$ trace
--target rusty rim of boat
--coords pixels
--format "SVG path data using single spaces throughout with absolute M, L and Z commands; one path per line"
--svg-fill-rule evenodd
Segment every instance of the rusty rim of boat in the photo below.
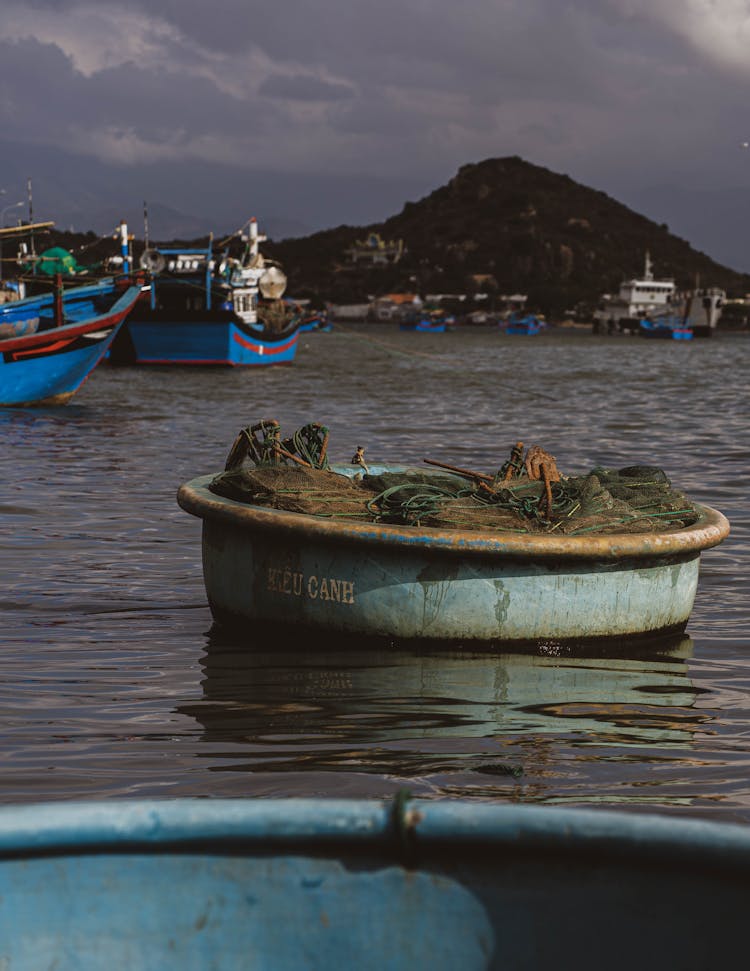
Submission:
M 569 536 L 546 533 L 527 534 L 503 533 L 341 521 L 248 504 L 214 494 L 207 487 L 216 474 L 194 478 L 180 487 L 177 496 L 178 503 L 187 512 L 198 517 L 235 525 L 245 530 L 276 533 L 283 537 L 355 544 L 467 555 L 495 555 L 584 559 L 618 559 L 628 557 L 657 557 L 694 554 L 718 545 L 730 534 L 730 524 L 722 513 L 710 507 L 695 503 L 699 516 L 697 522 L 685 528 L 668 532 L 626 533 L 594 536 Z

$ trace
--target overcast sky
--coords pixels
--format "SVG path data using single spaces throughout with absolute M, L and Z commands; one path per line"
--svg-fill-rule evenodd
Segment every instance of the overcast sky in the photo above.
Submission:
M 18 194 L 22 165 L 35 184 L 35 217 L 62 205 L 49 187 L 48 168 L 61 152 L 76 156 L 82 185 L 65 169 L 71 209 L 110 205 L 132 208 L 150 190 L 153 202 L 205 215 L 217 209 L 218 199 L 243 222 L 248 206 L 311 228 L 384 218 L 445 182 L 461 164 L 514 153 L 604 191 L 671 228 L 714 257 L 742 269 L 750 269 L 741 234 L 723 224 L 740 213 L 750 218 L 750 117 L 750 3 L 743 0 L 509 0 L 279 0 L 274 4 L 243 0 L 95 0 L 4 0 L 0 36 L 0 114 L 5 172 L 0 181 L 8 199 Z M 256 173 L 242 189 L 222 171 Z

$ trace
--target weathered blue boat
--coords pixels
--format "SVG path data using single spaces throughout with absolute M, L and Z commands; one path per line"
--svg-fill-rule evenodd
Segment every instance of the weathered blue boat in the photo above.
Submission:
M 142 286 L 106 279 L 96 284 L 63 290 L 59 279 L 54 292 L 0 305 L 0 406 L 56 405 L 65 403 L 79 388 L 106 353 L 123 322 L 141 295 Z M 3 333 L 14 332 L 16 336 L 2 337 Z
M 647 338 L 670 339 L 685 341 L 693 339 L 694 334 L 692 329 L 682 315 L 673 315 L 669 314 L 648 318 L 642 318 L 639 322 L 639 335 Z
M 315 630 L 392 638 L 458 642 L 561 641 L 682 631 L 688 620 L 697 591 L 700 552 L 719 543 L 729 534 L 729 523 L 719 511 L 699 505 L 696 524 L 670 532 L 590 535 L 495 533 L 337 520 L 251 505 L 211 493 L 211 475 L 192 480 L 179 488 L 178 501 L 182 508 L 203 520 L 203 574 L 210 608 L 217 623 L 249 632 L 260 622 L 300 624 Z M 371 474 L 406 471 L 405 467 L 370 466 Z M 334 466 L 336 473 L 356 475 L 357 466 Z
M 119 801 L 0 808 L 0 936 L 6 968 L 72 971 L 155 969 L 162 971 L 235 971 L 239 968 L 321 971 L 335 967 L 394 971 L 575 968 L 585 971 L 678 968 L 683 971 L 735 967 L 746 949 L 747 889 L 750 882 L 750 834 L 745 826 L 650 815 L 457 801 L 411 800 L 401 793 L 391 802 L 316 799 Z
M 300 332 L 304 333 L 311 332 L 322 332 L 327 333 L 333 331 L 333 324 L 329 321 L 326 313 L 313 313 L 302 317 L 299 328 Z
M 505 334 L 512 335 L 535 336 L 539 334 L 543 328 L 542 322 L 533 314 L 524 314 L 514 313 L 510 315 L 505 326 L 501 328 Z
M 141 267 L 152 277 L 149 298 L 139 303 L 112 347 L 110 359 L 113 364 L 174 365 L 270 366 L 292 363 L 298 350 L 299 316 L 287 311 L 280 299 L 287 281 L 278 267 L 263 258 L 258 248 L 259 237 L 256 220 L 251 220 L 245 251 L 240 259 L 222 259 L 217 276 L 212 241 L 203 249 L 147 248 L 141 258 Z M 261 298 L 266 296 L 270 298 L 266 305 Z
M 400 330 L 417 332 L 422 333 L 444 333 L 452 328 L 455 322 L 454 318 L 448 316 L 443 313 L 438 312 L 436 313 L 427 313 L 415 314 L 400 322 L 399 326 Z
M 421 319 L 413 321 L 404 321 L 399 324 L 400 330 L 424 333 L 445 333 L 448 328 L 444 322 L 433 322 L 427 319 Z

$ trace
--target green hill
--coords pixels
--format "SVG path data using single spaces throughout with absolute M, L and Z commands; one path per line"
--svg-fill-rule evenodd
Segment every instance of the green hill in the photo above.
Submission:
M 750 277 L 722 266 L 669 231 L 599 191 L 515 156 L 464 165 L 450 182 L 381 223 L 363 227 L 343 226 L 301 238 L 267 244 L 263 251 L 283 262 L 293 295 L 316 295 L 334 302 L 358 302 L 373 294 L 402 291 L 453 293 L 528 293 L 531 308 L 556 315 L 577 306 L 594 307 L 601 293 L 616 290 L 622 280 L 642 275 L 646 251 L 650 252 L 655 277 L 673 277 L 680 288 L 694 287 L 697 276 L 703 286 L 719 286 L 735 297 L 750 291 Z M 378 268 L 353 267 L 347 259 L 346 249 L 375 231 L 384 239 L 404 239 L 405 254 L 397 264 Z

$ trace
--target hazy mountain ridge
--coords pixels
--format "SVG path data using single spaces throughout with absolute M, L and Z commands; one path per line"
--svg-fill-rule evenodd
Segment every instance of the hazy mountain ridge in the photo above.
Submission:
M 227 163 L 220 158 L 151 161 L 120 164 L 53 147 L 7 141 L 0 136 L 0 149 L 4 160 L 0 208 L 18 200 L 25 204 L 18 211 L 26 219 L 27 181 L 32 179 L 34 220 L 52 220 L 60 232 L 107 234 L 114 215 L 115 225 L 124 217 L 137 237 L 143 236 L 143 201 L 148 204 L 151 239 L 163 241 L 175 238 L 193 238 L 213 232 L 216 238 L 234 231 L 254 215 L 259 219 L 261 230 L 277 238 L 305 235 L 345 219 L 363 223 L 395 209 L 403 200 L 421 191 L 429 182 L 394 176 L 373 176 L 364 172 L 353 173 L 301 171 Z M 7 222 L 15 221 L 15 214 L 8 212 Z

